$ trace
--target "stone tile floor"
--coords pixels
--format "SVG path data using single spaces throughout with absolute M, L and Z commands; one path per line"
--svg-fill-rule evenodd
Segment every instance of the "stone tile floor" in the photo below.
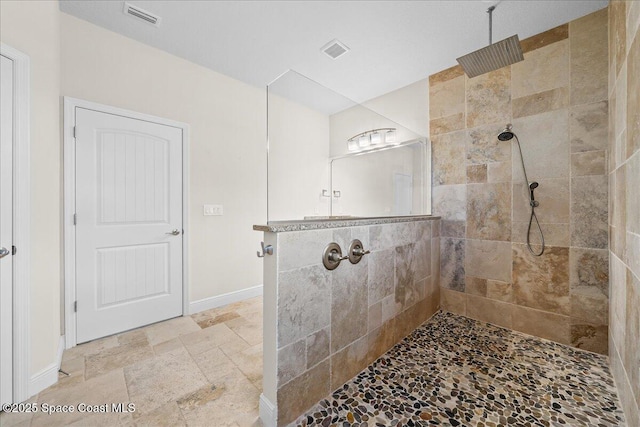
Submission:
M 299 418 L 297 425 L 430 426 L 623 426 L 624 422 L 606 358 L 441 311 L 360 374 Z M 130 413 L 0 414 L 0 426 L 208 426 L 262 426 L 257 415 L 262 376 L 262 298 L 255 298 L 222 308 L 170 320 L 81 345 L 65 352 L 62 367 L 70 376 L 61 376 L 58 383 L 33 397 L 30 402 L 60 405 L 119 403 L 135 403 L 137 411 Z
M 582 351 L 448 313 L 441 311 L 353 379 L 298 419 L 296 425 L 423 426 L 624 426 L 623 416 L 605 356 Z
M 48 415 L 41 412 L 33 414 L 1 413 L 0 426 L 173 426 L 262 426 L 258 418 L 258 402 L 262 387 L 262 298 L 258 297 L 224 307 L 170 320 L 80 345 L 64 352 L 61 369 L 71 374 L 67 377 L 61 374 L 58 383 L 33 397 L 29 402 L 54 405 L 135 403 L 135 413 L 63 413 Z

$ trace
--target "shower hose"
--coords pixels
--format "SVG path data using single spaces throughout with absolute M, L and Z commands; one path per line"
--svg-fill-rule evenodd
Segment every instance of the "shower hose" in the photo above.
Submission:
M 535 212 L 535 203 L 531 202 L 531 212 L 527 232 L 527 239 L 526 239 L 528 250 L 535 256 L 540 256 L 543 254 L 545 247 L 544 237 L 537 216 Z M 536 225 L 540 236 L 541 244 L 541 248 L 539 252 L 534 251 L 531 244 L 530 239 L 531 232 L 533 220 L 535 220 Z
M 526 190 L 528 194 L 531 211 L 528 225 L 526 242 L 528 250 L 535 256 L 540 256 L 544 253 L 545 247 L 544 236 L 534 208 L 538 206 L 538 202 L 533 199 L 533 190 L 530 186 L 527 175 L 523 157 L 521 148 L 518 137 L 514 134 L 517 144 L 520 156 L 525 182 L 527 186 Z M 530 239 L 534 220 L 537 227 L 541 243 L 541 247 L 538 253 L 533 248 Z

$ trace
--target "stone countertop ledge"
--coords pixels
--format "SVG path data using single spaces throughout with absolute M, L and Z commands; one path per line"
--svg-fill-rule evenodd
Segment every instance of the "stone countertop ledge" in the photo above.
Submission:
M 441 218 L 439 216 L 423 215 L 416 215 L 414 216 L 373 217 L 339 217 L 335 218 L 327 217 L 321 217 L 316 219 L 312 219 L 285 221 L 272 221 L 265 225 L 254 225 L 253 229 L 257 231 L 270 232 L 287 232 L 347 227 L 407 222 L 430 220 L 436 220 Z

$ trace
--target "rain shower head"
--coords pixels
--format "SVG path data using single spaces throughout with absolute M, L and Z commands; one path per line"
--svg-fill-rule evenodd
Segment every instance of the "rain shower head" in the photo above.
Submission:
M 505 128 L 497 137 L 500 141 L 507 141 L 511 140 L 514 136 L 514 134 L 512 131 L 512 126 L 511 124 L 507 124 Z
M 487 11 L 489 14 L 489 46 L 480 49 L 456 59 L 462 67 L 469 78 L 475 77 L 504 67 L 524 60 L 524 58 L 518 35 L 516 35 L 492 44 L 492 13 L 496 6 L 491 6 Z

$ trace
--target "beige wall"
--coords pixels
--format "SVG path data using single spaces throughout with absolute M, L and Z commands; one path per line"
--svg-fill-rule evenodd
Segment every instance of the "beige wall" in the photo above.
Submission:
M 374 128 L 393 127 L 397 128 L 397 140 L 402 141 L 414 139 L 428 135 L 429 128 L 427 119 L 429 110 L 428 85 L 428 78 L 410 85 L 334 114 L 330 116 L 330 157 L 335 157 L 348 154 L 346 141 L 351 137 L 357 134 Z
M 60 77 L 59 58 L 59 15 L 57 2 L 0 2 L 0 41 L 30 56 L 31 76 L 30 86 L 31 94 L 31 152 L 31 222 L 30 226 L 31 240 L 31 286 L 30 293 L 31 375 L 36 374 L 56 361 L 60 331 L 61 241 L 61 162 L 59 84 Z
M 609 222 L 610 274 L 609 352 L 612 370 L 628 426 L 640 426 L 640 208 L 639 192 L 640 184 L 640 37 L 638 29 L 640 25 L 640 1 L 627 2 L 621 1 L 611 1 L 609 8 L 609 110 L 610 117 L 609 148 L 609 195 L 610 209 Z
M 35 374 L 56 362 L 60 332 L 62 273 L 62 187 L 61 96 L 69 96 L 185 122 L 190 125 L 190 286 L 190 301 L 195 301 L 254 286 L 262 282 L 261 263 L 255 255 L 261 236 L 252 230 L 252 225 L 266 220 L 266 160 L 265 139 L 266 117 L 263 91 L 171 55 L 59 12 L 57 2 L 4 2 L 0 4 L 1 41 L 25 53 L 31 57 L 31 187 L 32 194 L 31 246 L 31 375 Z M 223 203 L 225 215 L 220 217 L 202 217 L 202 205 L 206 203 Z
M 329 116 L 312 109 L 270 93 L 269 100 L 269 221 L 301 219 L 307 216 L 325 216 L 330 214 L 330 198 L 321 196 L 323 189 L 329 190 Z
M 190 124 L 189 224 L 190 230 L 189 265 L 191 302 L 262 284 L 261 262 L 255 255 L 261 237 L 251 226 L 266 220 L 266 160 L 265 143 L 266 125 L 265 92 L 210 70 L 66 14 L 60 13 L 61 45 L 61 77 L 60 94 L 180 121 Z M 224 205 L 224 216 L 202 216 L 202 204 Z
M 429 79 L 425 78 L 404 87 L 367 101 L 363 103 L 364 106 L 396 122 L 402 126 L 424 136 L 429 135 Z
M 430 114 L 433 155 L 433 212 L 442 216 L 441 267 L 442 304 L 445 309 L 527 333 L 600 353 L 607 353 L 608 272 L 606 144 L 607 126 L 607 10 L 604 9 L 523 41 L 524 61 L 471 79 L 465 76 L 459 66 L 430 76 Z M 536 211 L 545 235 L 546 249 L 541 257 L 531 256 L 525 244 L 530 210 L 516 141 L 500 142 L 496 135 L 510 122 L 520 139 L 529 181 L 539 181 L 536 197 L 540 204 Z M 534 229 L 531 242 L 540 243 Z

